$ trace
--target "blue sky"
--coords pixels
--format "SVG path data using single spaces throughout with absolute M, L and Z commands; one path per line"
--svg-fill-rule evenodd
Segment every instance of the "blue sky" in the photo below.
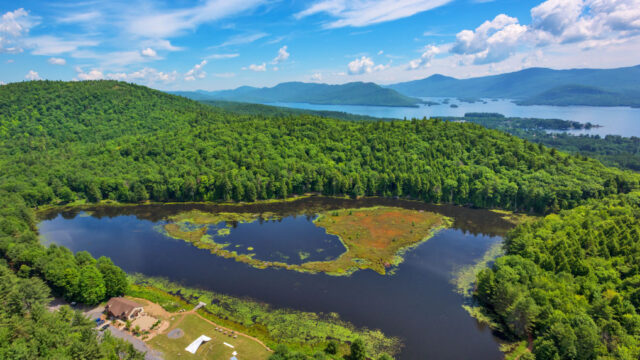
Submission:
M 549 0 L 545 1 L 501 0 L 348 0 L 282 1 L 257 0 L 91 1 L 19 1 L 0 2 L 0 79 L 2 83 L 39 79 L 80 80 L 95 79 L 115 79 L 138 83 L 162 89 L 227 89 L 243 85 L 270 86 L 286 81 L 341 83 L 356 81 L 372 81 L 385 84 L 422 78 L 437 73 L 463 78 L 508 72 L 534 66 L 563 68 L 632 66 L 640 63 L 640 0 Z

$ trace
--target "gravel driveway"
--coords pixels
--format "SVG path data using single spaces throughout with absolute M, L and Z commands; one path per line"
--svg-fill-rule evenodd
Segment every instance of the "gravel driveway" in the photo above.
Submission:
M 109 326 L 108 329 L 114 337 L 120 338 L 129 342 L 132 343 L 135 349 L 142 352 L 146 352 L 145 359 L 148 360 L 163 360 L 162 353 L 151 349 L 142 341 L 138 339 L 126 332 L 118 329 L 112 326 Z

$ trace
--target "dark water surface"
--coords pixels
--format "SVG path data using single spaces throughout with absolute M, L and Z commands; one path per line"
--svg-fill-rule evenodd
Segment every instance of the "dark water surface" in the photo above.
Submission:
M 336 312 L 344 319 L 357 325 L 380 329 L 387 335 L 400 337 L 405 345 L 398 359 L 462 359 L 493 360 L 502 359 L 497 340 L 488 328 L 481 326 L 462 309 L 463 297 L 455 292 L 451 281 L 453 272 L 461 266 L 473 263 L 492 245 L 498 242 L 511 225 L 492 212 L 449 206 L 438 206 L 403 200 L 375 199 L 350 200 L 313 197 L 292 202 L 235 206 L 195 204 L 171 205 L 153 205 L 88 209 L 92 215 L 76 210 L 45 214 L 39 226 L 44 241 L 63 245 L 74 251 L 86 250 L 96 257 L 106 255 L 126 271 L 167 278 L 190 287 L 196 287 L 236 296 L 246 296 L 278 306 L 323 313 Z M 157 231 L 167 217 L 181 211 L 196 209 L 208 211 L 272 212 L 283 216 L 287 221 L 240 224 L 230 232 L 247 238 L 235 241 L 259 245 L 260 236 L 272 236 L 297 247 L 305 233 L 312 234 L 320 230 L 311 221 L 319 211 L 383 205 L 438 212 L 454 218 L 453 228 L 442 231 L 404 256 L 405 260 L 392 276 L 383 276 L 371 271 L 359 271 L 348 277 L 336 277 L 319 274 L 306 274 L 280 269 L 255 269 L 245 264 L 218 257 L 183 241 L 170 238 Z M 321 231 L 310 238 L 324 239 Z
M 347 250 L 337 236 L 326 233 L 325 229 L 313 225 L 314 216 L 288 216 L 275 220 L 259 220 L 248 223 L 229 223 L 223 222 L 215 226 L 209 226 L 207 233 L 213 238 L 216 243 L 223 243 L 230 244 L 225 248 L 231 251 L 235 251 L 239 254 L 255 254 L 254 259 L 285 262 L 291 264 L 299 264 L 310 261 L 334 260 Z M 230 234 L 222 236 L 218 235 L 218 229 L 229 229 Z

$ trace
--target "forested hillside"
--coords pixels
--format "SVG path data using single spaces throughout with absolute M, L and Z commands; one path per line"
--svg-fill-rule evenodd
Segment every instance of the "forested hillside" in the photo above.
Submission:
M 475 125 L 430 120 L 383 122 L 348 122 L 303 115 L 270 118 L 227 113 L 189 100 L 121 82 L 100 81 L 96 82 L 35 82 L 7 85 L 0 88 L 1 146 L 4 173 L 0 177 L 2 189 L 20 194 L 31 206 L 59 201 L 112 199 L 127 202 L 151 199 L 156 201 L 245 200 L 276 198 L 313 191 L 329 195 L 355 195 L 408 196 L 422 200 L 544 212 L 573 207 L 586 199 L 629 191 L 639 183 L 636 175 L 605 167 L 596 161 L 571 156 Z
M 255 114 L 237 114 L 136 85 L 112 81 L 61 82 L 35 81 L 0 86 L 0 252 L 15 273 L 43 289 L 35 301 L 42 304 L 48 293 L 40 278 L 56 293 L 68 299 L 94 303 L 123 292 L 126 287 L 122 271 L 105 258 L 96 260 L 86 253 L 72 254 L 69 250 L 54 246 L 45 249 L 38 241 L 32 207 L 78 201 L 95 202 L 106 198 L 122 202 L 157 201 L 248 201 L 277 198 L 309 192 L 352 196 L 371 195 L 408 197 L 431 202 L 443 202 L 545 213 L 572 208 L 590 200 L 618 196 L 589 206 L 631 202 L 637 195 L 618 195 L 638 188 L 638 174 L 605 167 L 597 161 L 570 155 L 477 125 L 436 120 L 391 121 L 343 121 L 304 114 L 263 116 Z M 572 239 L 593 239 L 595 246 L 578 249 L 573 243 L 560 243 L 551 256 L 530 259 L 525 253 L 531 271 L 557 271 L 549 286 L 558 279 L 576 288 L 571 276 L 590 275 L 596 287 L 589 294 L 576 292 L 575 303 L 589 313 L 604 308 L 608 326 L 597 324 L 608 331 L 605 345 L 634 354 L 631 335 L 638 318 L 621 316 L 631 313 L 627 300 L 635 301 L 624 281 L 638 270 L 623 254 L 628 248 L 637 252 L 637 232 L 625 231 L 628 221 L 611 228 L 608 213 L 597 210 L 588 214 L 592 221 L 575 222 L 568 212 L 548 219 L 568 219 L 574 230 Z M 68 322 L 59 328 L 57 343 L 71 342 L 77 347 L 108 352 L 110 343 L 95 346 L 93 332 L 84 333 L 83 324 Z M 55 327 L 58 320 L 42 315 L 41 306 L 24 311 L 2 310 L 0 320 L 14 321 L 17 326 Z M 496 269 L 495 281 L 483 301 L 509 320 L 510 313 L 493 304 L 501 284 L 516 283 L 516 292 L 529 290 L 537 303 L 535 287 L 548 285 L 526 282 L 511 274 L 504 280 Z M 0 325 L 0 339 L 15 351 L 42 351 L 36 343 L 23 343 L 30 333 Z M 543 310 L 557 308 L 568 292 L 556 291 L 540 304 L 536 319 L 545 319 Z M 580 249 L 593 251 L 611 263 L 580 262 Z M 632 207 L 615 205 L 612 215 L 631 221 Z M 614 312 L 600 305 L 590 305 L 604 288 L 613 290 L 602 294 Z M 518 234 L 525 234 L 529 227 L 509 239 L 509 253 L 519 252 Z M 10 272 L 3 272 L 1 280 L 19 286 L 26 286 Z M 31 301 L 0 297 L 2 307 Z M 72 345 L 64 348 L 65 357 L 76 358 Z M 543 255 L 549 242 L 534 244 Z M 564 223 L 560 221 L 541 235 L 552 233 Z M 604 242 L 606 236 L 620 236 L 620 241 Z M 551 339 L 540 335 L 540 344 Z M 100 358 L 100 352 L 84 358 Z M 573 324 L 571 319 L 558 324 Z
M 175 92 L 175 94 L 180 95 L 196 100 L 225 100 L 260 103 L 289 102 L 320 104 L 347 105 L 394 106 L 413 107 L 420 103 L 419 99 L 403 95 L 394 90 L 382 87 L 374 83 L 354 82 L 337 85 L 297 82 L 285 82 L 269 88 L 258 88 L 243 86 L 233 90 L 211 91 Z
M 506 256 L 498 259 L 492 268 L 479 273 L 476 295 L 480 302 L 489 308 L 516 338 L 532 340 L 533 352 L 537 360 L 570 359 L 638 359 L 640 351 L 640 194 L 636 192 L 589 203 L 579 207 L 548 216 L 543 220 L 518 227 L 507 237 L 505 242 Z

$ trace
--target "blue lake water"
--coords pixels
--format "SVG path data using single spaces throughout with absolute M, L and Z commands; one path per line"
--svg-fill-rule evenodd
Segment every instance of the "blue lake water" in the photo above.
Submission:
M 254 254 L 255 259 L 270 261 L 277 261 L 292 264 L 300 264 L 304 262 L 313 261 L 334 260 L 347 250 L 337 236 L 326 233 L 325 229 L 315 226 L 312 221 L 316 217 L 298 216 L 288 216 L 277 220 L 258 220 L 248 223 L 229 223 L 223 222 L 215 226 L 209 226 L 207 233 L 213 238 L 216 243 L 227 244 L 226 250 L 235 251 L 240 254 Z M 218 229 L 229 229 L 229 235 L 218 236 Z
M 269 105 L 316 110 L 337 111 L 383 118 L 394 118 L 403 119 L 444 116 L 462 116 L 468 112 L 487 112 L 500 113 L 509 117 L 538 118 L 555 118 L 595 124 L 602 127 L 587 130 L 571 131 L 577 134 L 636 136 L 640 138 L 640 108 L 621 107 L 555 106 L 519 106 L 509 100 L 501 99 L 494 101 L 490 99 L 482 99 L 487 103 L 480 102 L 470 103 L 462 102 L 455 98 L 431 98 L 422 98 L 422 99 L 440 103 L 439 105 L 430 106 L 422 105 L 418 108 L 350 105 L 320 105 L 301 103 L 270 103 Z M 441 104 L 445 99 L 449 99 L 449 104 Z M 450 104 L 455 104 L 458 108 L 452 108 Z

